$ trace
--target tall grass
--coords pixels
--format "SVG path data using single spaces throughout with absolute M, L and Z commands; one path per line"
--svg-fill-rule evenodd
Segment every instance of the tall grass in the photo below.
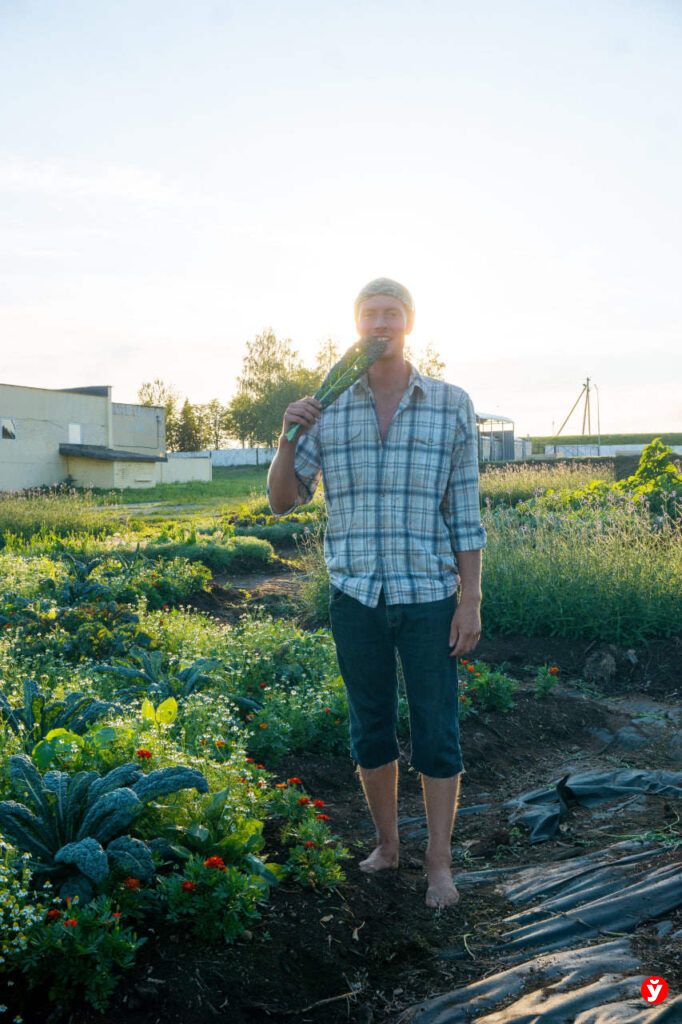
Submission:
M 98 508 L 91 494 L 60 488 L 53 491 L 36 490 L 13 493 L 0 492 L 0 547 L 4 546 L 6 533 L 27 539 L 40 534 L 58 536 L 85 534 L 101 537 L 114 532 L 118 526 L 117 522 Z
M 571 637 L 633 644 L 649 638 L 679 635 L 682 631 L 682 537 L 672 518 L 664 516 L 654 519 L 628 501 L 610 509 L 530 515 L 509 507 L 487 507 L 482 516 L 488 539 L 482 560 L 482 618 L 484 634 Z M 306 578 L 301 595 L 304 621 L 317 625 L 328 622 L 328 578 L 320 540 L 312 538 L 304 546 L 302 560 Z
M 518 501 L 528 499 L 543 493 L 549 488 L 556 490 L 564 488 L 575 489 L 586 485 L 593 480 L 614 481 L 614 472 L 612 463 L 594 462 L 584 462 L 578 463 L 562 461 L 552 465 L 540 464 L 535 466 L 526 464 L 510 464 L 502 466 L 481 465 L 480 484 L 480 491 L 482 502 L 489 498 L 492 505 L 506 504 L 515 505 Z

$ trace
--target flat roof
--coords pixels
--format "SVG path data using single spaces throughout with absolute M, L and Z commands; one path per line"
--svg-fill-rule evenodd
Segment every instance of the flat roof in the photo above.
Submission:
M 499 422 L 514 423 L 514 420 L 500 414 L 496 414 L 480 412 L 476 412 L 476 418 L 480 421 L 484 421 L 493 420 Z
M 59 443 L 59 453 L 66 456 L 75 456 L 103 461 L 161 462 L 168 462 L 167 456 L 154 455 L 109 448 L 105 446 L 67 443 Z

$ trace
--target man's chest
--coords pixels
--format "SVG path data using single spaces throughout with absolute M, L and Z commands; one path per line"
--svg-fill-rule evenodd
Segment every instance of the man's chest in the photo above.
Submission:
M 378 428 L 382 443 L 385 443 L 391 423 L 401 402 L 401 395 L 389 397 L 376 396 L 374 401 L 376 418 Z

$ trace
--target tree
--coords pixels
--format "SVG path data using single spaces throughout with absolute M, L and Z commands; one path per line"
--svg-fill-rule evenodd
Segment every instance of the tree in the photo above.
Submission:
M 162 380 L 157 378 L 152 382 L 143 383 L 138 390 L 138 400 L 141 405 L 148 406 L 163 407 L 165 412 L 166 450 L 172 451 L 178 450 L 178 438 L 179 418 L 178 411 L 179 395 L 169 386 L 165 384 Z
M 273 446 L 280 432 L 284 410 L 288 404 L 306 394 L 313 394 L 321 378 L 316 371 L 307 370 L 302 364 L 289 339 L 278 339 L 271 329 L 267 329 L 247 344 L 247 349 L 238 383 L 237 393 L 228 406 L 228 419 L 231 434 L 244 442 Z
M 178 436 L 178 451 L 200 451 L 207 447 L 207 439 L 204 425 L 197 413 L 196 407 L 191 404 L 186 398 L 179 415 Z
M 404 358 L 414 365 L 415 365 L 419 372 L 426 376 L 440 380 L 444 380 L 445 363 L 432 342 L 428 342 L 425 347 L 420 353 L 415 355 L 406 343 L 404 350 Z
M 321 382 L 334 364 L 339 360 L 340 356 L 339 348 L 333 339 L 329 338 L 321 343 L 316 354 L 316 370 L 319 375 Z
M 203 433 L 207 442 L 207 448 L 220 449 L 229 433 L 227 422 L 227 408 L 217 399 L 212 399 L 208 403 L 195 406 L 195 410 L 202 424 Z

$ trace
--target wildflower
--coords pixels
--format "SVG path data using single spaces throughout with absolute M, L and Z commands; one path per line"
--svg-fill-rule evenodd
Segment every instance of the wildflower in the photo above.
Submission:
M 54 908 L 47 911 L 46 917 L 46 921 L 51 921 L 56 919 L 61 916 L 61 911 L 55 908 Z
M 314 801 L 313 799 L 313 806 L 320 808 L 325 806 L 325 802 L 323 800 L 319 799 L 315 799 Z
M 210 869 L 225 870 L 225 865 L 223 859 L 219 856 L 211 856 L 204 860 L 204 867 Z
M 226 746 L 226 741 L 221 739 L 219 739 L 215 741 L 215 746 L 219 748 L 222 748 Z
M 310 798 L 306 796 L 303 796 L 298 799 L 298 803 L 301 805 L 306 805 L 310 803 Z
M 122 915 L 121 912 L 112 912 L 112 918 L 116 919 L 120 919 Z
M 549 674 L 554 675 L 560 674 L 559 673 L 560 669 L 556 666 L 553 666 L 549 668 Z
M 298 777 L 292 777 L 287 780 L 289 784 L 301 784 L 302 780 Z
M 168 611 L 170 609 L 170 605 L 168 604 L 164 604 L 162 607 L 164 611 Z
M 261 689 L 265 689 L 267 688 L 267 684 L 265 682 L 261 682 L 259 685 L 260 690 Z
M 331 714 L 331 708 L 327 707 L 325 708 L 324 709 L 324 713 L 327 714 Z
M 314 841 L 310 840 L 304 842 L 304 848 L 306 849 L 310 849 L 314 847 L 316 845 Z
M 475 672 L 475 668 L 473 665 L 469 664 L 467 664 L 467 671 L 471 672 L 471 673 Z
M 70 919 L 65 919 L 63 923 L 65 927 L 76 927 L 77 925 L 77 920 L 73 918 L 68 918 Z
M 323 813 L 319 813 L 316 815 L 316 819 L 322 821 L 327 821 L 331 820 L 330 816 L 327 814 Z
M 140 888 L 141 884 L 140 879 L 130 876 L 125 879 L 123 883 L 125 887 L 131 890 L 136 890 Z
M 475 672 L 475 677 L 480 677 L 481 675 L 481 673 L 479 672 Z
M 250 757 L 246 757 L 246 763 L 254 763 L 254 758 Z
M 248 778 L 246 777 L 239 777 L 238 780 L 241 783 L 246 783 L 248 782 Z
M 264 764 L 257 764 L 256 767 L 256 769 L 261 770 L 266 770 Z
M 276 785 L 275 783 L 275 788 L 282 789 L 288 788 L 286 783 L 277 783 Z
M 152 756 L 152 752 L 145 748 L 141 748 L 136 751 L 137 757 L 141 759 L 150 759 Z
M 340 719 L 336 719 L 333 724 L 337 726 L 341 724 L 341 720 Z
M 196 891 L 197 887 L 196 883 L 186 880 L 182 882 L 181 887 L 183 891 L 189 893 L 193 893 Z
M 259 724 L 259 728 L 264 729 L 270 728 L 267 722 L 262 722 Z

